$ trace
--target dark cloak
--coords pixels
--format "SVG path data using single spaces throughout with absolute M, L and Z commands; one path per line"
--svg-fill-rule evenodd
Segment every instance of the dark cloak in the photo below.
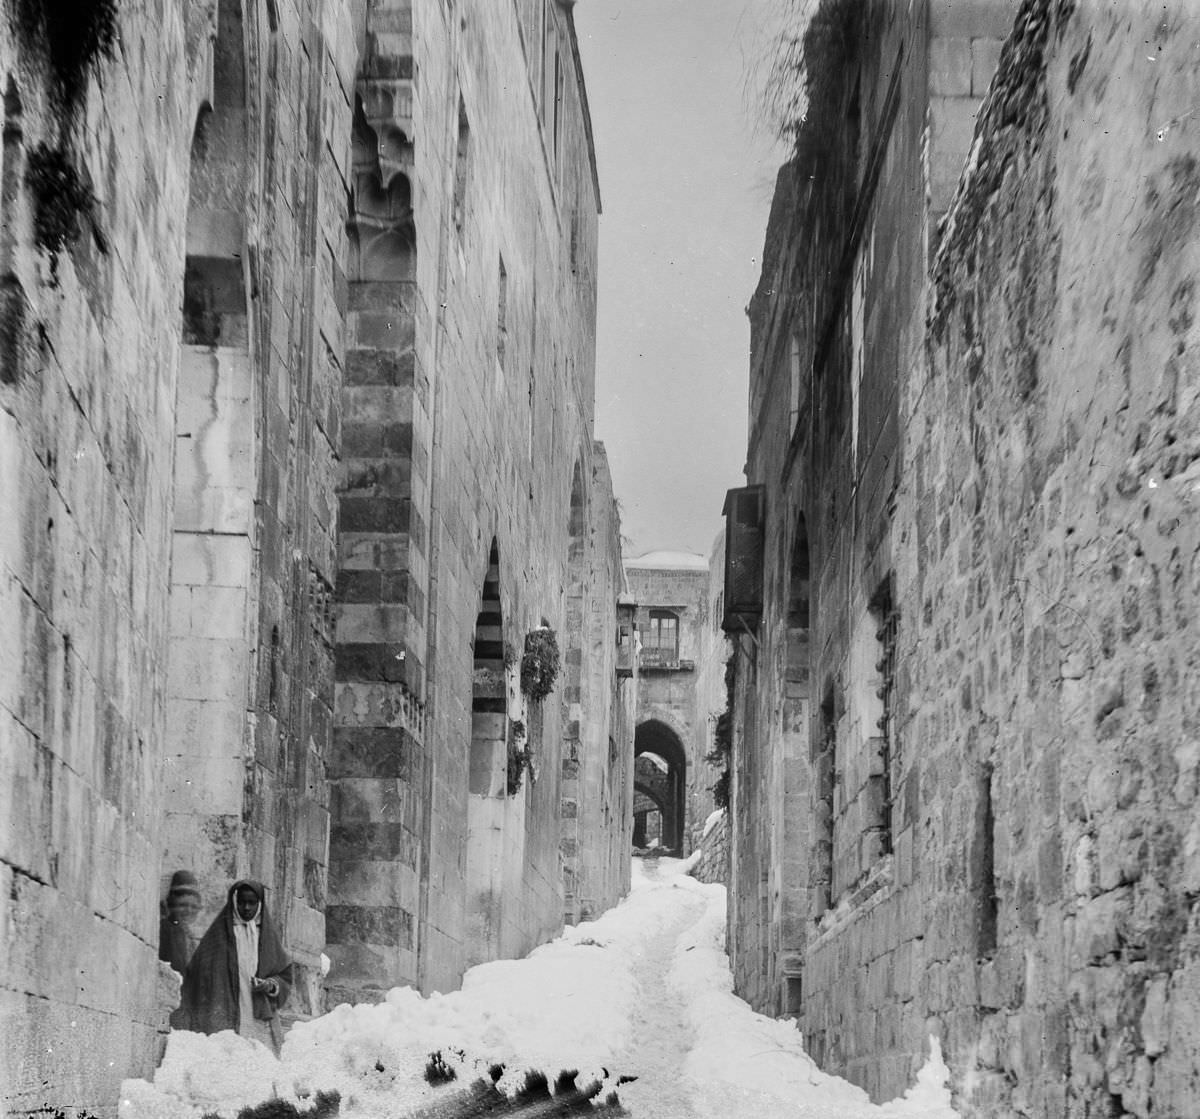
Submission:
M 168 963 L 174 970 L 182 975 L 185 971 L 191 951 L 191 942 L 185 925 L 167 916 L 163 916 L 160 921 L 159 946 L 159 959 Z
M 260 899 L 260 918 L 257 978 L 274 978 L 279 984 L 279 996 L 273 999 L 262 992 L 253 992 L 252 997 L 254 1018 L 270 1021 L 287 998 L 292 982 L 292 962 L 284 950 L 266 908 L 264 886 L 254 881 L 238 880 L 230 888 L 225 905 L 200 941 L 184 973 L 181 1004 L 181 1028 L 210 1034 L 226 1030 L 238 1031 L 240 1023 L 237 951 L 234 929 L 236 891 L 244 886 L 252 889 Z

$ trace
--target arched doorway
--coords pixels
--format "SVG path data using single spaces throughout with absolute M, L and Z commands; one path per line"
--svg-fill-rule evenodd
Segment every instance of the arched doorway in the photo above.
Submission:
M 633 844 L 636 849 L 656 849 L 663 846 L 663 824 L 665 816 L 662 803 L 656 795 L 653 789 L 642 783 L 635 781 L 634 798 Z M 650 756 L 644 756 L 648 761 Z
M 665 851 L 682 855 L 686 822 L 686 754 L 682 743 L 674 730 L 661 721 L 652 719 L 639 724 L 635 733 L 635 797 L 643 796 L 657 807 L 661 817 L 660 845 Z M 635 802 L 635 837 L 647 831 L 653 823 L 651 807 L 641 813 L 641 830 L 638 826 L 638 806 Z

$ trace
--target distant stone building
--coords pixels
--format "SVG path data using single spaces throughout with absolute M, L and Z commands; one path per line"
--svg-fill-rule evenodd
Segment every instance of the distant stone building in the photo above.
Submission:
M 727 646 L 718 615 L 719 570 L 715 589 L 708 559 L 687 552 L 655 551 L 625 561 L 629 590 L 637 605 L 638 672 L 636 709 L 633 847 L 658 847 L 685 856 L 696 846 L 708 814 L 714 809 L 713 788 L 723 768 L 713 761 L 715 721 L 724 707 L 723 668 Z
M 623 588 L 617 522 L 603 447 L 593 441 L 596 223 L 600 200 L 570 4 L 545 0 L 377 0 L 196 0 L 86 3 L 13 3 L 0 12 L 3 149 L 0 167 L 0 1049 L 0 1110 L 17 1114 L 48 1107 L 111 1113 L 121 1077 L 149 1073 L 174 987 L 156 964 L 158 901 L 173 870 L 195 872 L 211 919 L 233 877 L 259 877 L 301 975 L 289 1012 L 312 1015 L 332 999 L 376 999 L 394 984 L 453 989 L 470 963 L 524 952 L 582 913 L 611 906 L 627 885 L 632 802 L 633 681 L 616 673 L 616 601 Z M 561 671 L 544 699 L 522 679 L 522 658 L 555 634 Z
M 1194 479 L 1200 399 L 1194 379 L 1200 126 L 1193 116 L 1198 13 L 1184 2 L 1148 9 L 1048 2 L 844 5 L 822 2 L 806 42 L 810 106 L 794 159 L 779 175 L 760 283 L 753 300 L 748 487 L 729 494 L 725 623 L 736 647 L 730 935 L 737 989 L 761 1010 L 793 1013 L 816 1060 L 885 1099 L 906 1089 L 934 1034 L 942 1041 L 964 1117 L 1200 1114 L 1199 726 L 1196 709 L 1198 525 Z

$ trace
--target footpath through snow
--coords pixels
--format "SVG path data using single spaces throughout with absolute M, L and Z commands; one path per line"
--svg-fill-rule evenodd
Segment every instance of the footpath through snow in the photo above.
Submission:
M 121 1119 L 198 1119 L 206 1115 L 235 1116 L 241 1108 L 277 1097 L 307 1111 L 320 1091 L 338 1091 L 346 1119 L 396 1119 L 438 1103 L 501 1064 L 506 1069 L 498 1087 L 515 1092 L 529 1070 L 542 1070 L 552 1084 L 563 1069 L 579 1070 L 577 1084 L 603 1083 L 597 1102 L 615 1090 L 634 1119 L 955 1119 L 936 1042 L 915 1086 L 902 1099 L 877 1107 L 855 1086 L 820 1072 L 805 1053 L 795 1026 L 757 1014 L 735 995 L 724 947 L 725 889 L 695 882 L 678 860 L 661 859 L 656 866 L 635 860 L 633 890 L 619 906 L 516 961 L 500 961 L 470 969 L 460 991 L 423 997 L 410 989 L 394 988 L 381 1005 L 339 1006 L 325 1016 L 291 1028 L 278 1060 L 264 1047 L 227 1032 L 212 1037 L 174 1031 L 153 1083 L 132 1079 L 122 1084 Z M 434 1052 L 457 1074 L 455 1086 L 427 1084 L 425 1069 Z

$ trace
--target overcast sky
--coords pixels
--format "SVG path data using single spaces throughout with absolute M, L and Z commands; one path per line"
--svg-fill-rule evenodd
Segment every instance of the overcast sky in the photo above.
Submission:
M 760 120 L 757 88 L 782 0 L 579 0 L 575 15 L 595 132 L 603 211 L 600 223 L 596 434 L 607 446 L 630 556 L 661 548 L 707 553 L 718 530 L 725 489 L 744 483 L 749 333 L 745 310 L 757 278 L 774 177 L 784 155 Z

